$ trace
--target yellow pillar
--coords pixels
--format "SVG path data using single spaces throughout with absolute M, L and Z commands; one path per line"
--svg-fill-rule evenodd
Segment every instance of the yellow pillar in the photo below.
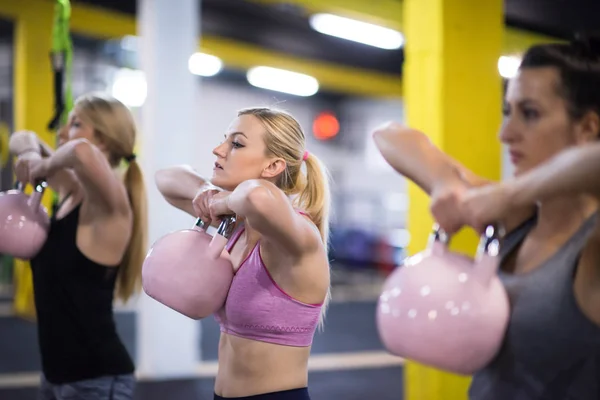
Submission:
M 404 77 L 405 97 L 408 124 L 427 133 L 436 145 L 477 173 L 490 179 L 501 179 L 501 147 L 496 137 L 501 121 L 501 79 L 497 71 L 497 60 L 501 54 L 503 27 L 503 0 L 404 0 L 404 31 L 406 38 L 406 60 Z M 408 362 L 405 369 L 405 400 L 417 400 L 466 399 L 470 378 L 458 376 Z M 412 238 L 409 252 L 414 253 L 424 249 L 433 222 L 429 210 L 429 199 L 412 183 L 409 188 L 410 203 L 409 218 L 409 228 Z M 472 231 L 464 231 L 453 239 L 452 246 L 454 250 L 474 254 L 478 239 Z
M 23 8 L 15 20 L 14 55 L 14 130 L 30 130 L 36 132 L 43 140 L 54 147 L 55 141 L 55 134 L 47 130 L 47 125 L 53 114 L 53 84 L 50 57 L 54 1 L 37 2 L 35 7 Z M 15 297 L 14 301 L 15 311 L 18 315 L 28 318 L 34 318 L 35 314 L 33 303 L 33 292 L 30 268 L 27 261 L 15 260 Z M 52 196 L 49 190 L 44 197 L 43 204 L 50 210 Z

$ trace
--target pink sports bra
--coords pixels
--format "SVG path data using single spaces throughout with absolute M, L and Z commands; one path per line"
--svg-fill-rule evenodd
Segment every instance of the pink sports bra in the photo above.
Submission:
M 249 339 L 282 345 L 303 347 L 310 346 L 320 317 L 322 304 L 307 304 L 294 299 L 283 291 L 272 278 L 260 256 L 260 240 L 239 267 L 233 279 L 225 305 L 215 314 L 215 318 L 220 325 L 221 332 Z M 227 251 L 231 250 L 244 231 L 243 226 L 234 235 L 226 247 Z

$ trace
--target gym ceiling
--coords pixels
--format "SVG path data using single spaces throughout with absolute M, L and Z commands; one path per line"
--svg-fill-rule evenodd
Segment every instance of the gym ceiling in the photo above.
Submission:
M 375 22 L 401 30 L 402 0 L 201 0 L 201 13 L 202 17 L 201 28 L 203 34 L 226 38 L 279 52 L 283 52 L 305 59 L 312 59 L 389 74 L 401 75 L 403 50 L 385 50 L 352 42 L 321 34 L 312 29 L 309 23 L 310 13 L 340 11 L 348 15 L 362 15 Z M 507 27 L 520 29 L 549 36 L 567 39 L 576 31 L 598 29 L 598 16 L 600 12 L 600 0 L 505 0 L 505 19 Z M 136 0 L 75 0 L 74 3 L 86 3 L 133 15 L 136 13 Z
M 317 77 L 324 90 L 343 95 L 401 96 L 401 82 L 403 59 L 403 48 L 386 50 L 322 34 L 313 29 L 309 21 L 311 14 L 328 13 L 351 17 L 402 31 L 402 0 L 201 0 L 201 12 L 202 47 L 218 56 L 234 70 L 242 71 L 258 63 L 301 72 Z M 506 30 L 503 53 L 508 54 L 521 51 L 532 44 L 550 38 L 569 39 L 575 31 L 597 29 L 597 17 L 600 13 L 600 0 L 505 0 L 505 14 Z M 135 33 L 136 0 L 70 0 L 75 8 L 89 7 L 87 11 L 77 11 L 78 19 L 72 21 L 72 28 L 76 36 L 100 39 Z M 2 37 L 9 28 L 6 23 L 0 23 Z M 93 9 L 107 11 L 101 16 Z M 16 0 L 0 0 L 10 2 Z

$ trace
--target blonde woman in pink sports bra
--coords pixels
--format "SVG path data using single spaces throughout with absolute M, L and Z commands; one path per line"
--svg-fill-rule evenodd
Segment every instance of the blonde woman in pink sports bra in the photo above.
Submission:
M 305 148 L 305 136 L 298 122 L 286 112 L 270 108 L 251 108 L 240 111 L 226 133 L 223 141 L 212 151 L 216 158 L 212 177 L 209 182 L 186 166 L 173 167 L 157 172 L 156 178 L 157 187 L 170 204 L 208 223 L 217 224 L 222 216 L 236 214 L 238 225 L 228 244 L 235 273 L 225 306 L 214 315 L 221 326 L 218 373 L 216 378 L 214 399 L 293 400 L 310 400 L 308 389 L 308 359 L 315 330 L 322 322 L 329 296 L 330 274 L 327 252 L 330 198 L 327 175 L 321 162 Z

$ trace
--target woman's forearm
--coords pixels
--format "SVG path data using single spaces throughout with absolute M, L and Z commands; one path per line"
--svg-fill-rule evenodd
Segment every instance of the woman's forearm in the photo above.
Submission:
M 159 170 L 155 175 L 155 179 L 158 189 L 164 197 L 174 200 L 193 200 L 200 187 L 210 182 L 206 179 L 202 177 L 188 165 L 180 165 Z
M 600 142 L 595 144 L 570 149 L 563 151 L 545 163 L 524 174 L 505 183 L 511 193 L 511 202 L 518 207 L 527 205 L 554 197 L 577 194 L 590 194 L 600 199 Z

